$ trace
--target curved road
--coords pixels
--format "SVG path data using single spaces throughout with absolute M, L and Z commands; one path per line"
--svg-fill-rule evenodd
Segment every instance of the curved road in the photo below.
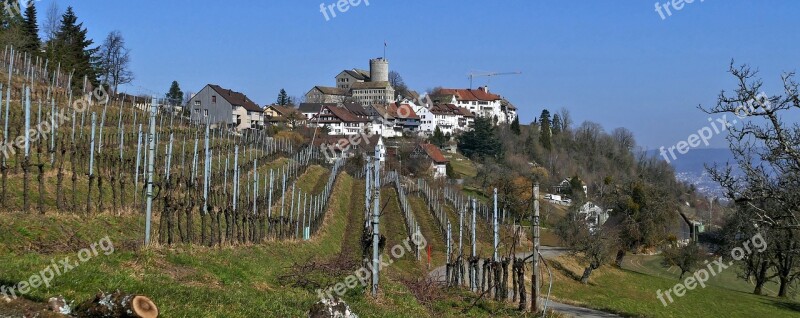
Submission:
M 572 317 L 601 318 L 615 318 L 622 317 L 615 314 L 605 312 L 561 303 L 550 300 L 547 303 L 547 309 Z M 566 253 L 566 249 L 558 247 L 552 247 L 542 246 L 540 252 L 545 259 L 552 259 Z M 443 282 L 446 274 L 446 266 L 440 266 L 435 268 L 429 273 L 429 277 L 437 281 Z M 530 252 L 518 253 L 515 257 L 522 258 L 530 256 Z M 544 303 L 544 299 L 541 299 L 542 303 Z

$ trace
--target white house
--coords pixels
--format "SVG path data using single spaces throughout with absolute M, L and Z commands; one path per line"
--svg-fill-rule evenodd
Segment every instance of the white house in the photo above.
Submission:
M 372 117 L 372 121 L 369 125 L 369 129 L 371 133 L 387 138 L 402 137 L 403 133 L 403 126 L 397 124 L 397 120 L 385 106 L 381 105 L 372 105 L 372 109 L 376 115 Z
M 579 208 L 578 212 L 585 222 L 589 225 L 590 229 L 594 229 L 598 227 L 603 225 L 608 219 L 610 210 L 606 210 L 590 201 Z
M 324 135 L 314 140 L 314 146 L 319 148 L 325 158 L 331 163 L 340 158 L 352 158 L 357 152 L 365 158 L 367 157 L 374 158 L 377 153 L 381 162 L 386 161 L 387 149 L 381 137 L 376 135 L 368 136 L 365 134 L 357 135 Z
M 474 123 L 474 116 L 467 109 L 451 104 L 435 104 L 429 108 L 420 106 L 415 110 L 419 118 L 420 123 L 419 128 L 420 134 L 431 135 L 437 127 L 445 134 L 453 134 L 464 131 L 469 131 Z
M 352 135 L 359 134 L 366 131 L 369 121 L 367 117 L 354 114 L 346 108 L 342 107 L 326 105 L 316 114 L 308 120 L 309 127 L 328 127 L 330 135 Z
M 412 153 L 412 156 L 416 158 L 421 158 L 426 157 L 431 160 L 431 170 L 434 178 L 442 178 L 447 177 L 446 167 L 449 162 L 444 156 L 439 148 L 432 144 L 424 143 L 419 145 Z
M 554 188 L 555 192 L 560 193 L 564 193 L 568 191 L 572 186 L 571 182 L 572 178 L 565 178 L 565 179 L 561 181 L 558 185 L 554 186 Z M 580 183 L 585 196 L 588 197 L 588 188 L 586 184 L 581 180 L 580 179 L 578 180 Z
M 318 114 L 323 107 L 330 106 L 337 106 L 337 103 L 301 103 L 298 107 L 298 111 L 302 113 L 306 120 L 309 120 Z
M 484 86 L 477 89 L 440 89 L 432 99 L 441 103 L 450 103 L 468 109 L 473 115 L 482 117 L 497 118 L 497 123 L 510 122 L 517 116 L 515 107 L 506 101 L 500 96 L 489 92 L 488 86 Z

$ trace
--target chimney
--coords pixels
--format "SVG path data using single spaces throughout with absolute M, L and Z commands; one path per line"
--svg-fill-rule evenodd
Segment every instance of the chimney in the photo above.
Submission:
M 489 89 L 487 85 L 483 85 L 485 86 L 479 87 L 479 91 L 480 90 L 484 92 L 489 93 Z

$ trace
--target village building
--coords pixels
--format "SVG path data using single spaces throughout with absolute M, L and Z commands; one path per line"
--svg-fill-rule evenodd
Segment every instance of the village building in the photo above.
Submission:
M 469 131 L 472 127 L 474 123 L 474 115 L 465 108 L 457 106 L 453 104 L 435 104 L 429 108 L 425 107 L 418 107 L 416 112 L 420 119 L 419 133 L 428 136 L 432 135 L 437 127 L 446 135 L 448 134 L 452 135 L 460 132 Z
M 344 102 L 349 95 L 349 88 L 347 89 L 335 87 L 315 86 L 305 94 L 305 101 L 312 103 L 340 103 Z
M 369 107 L 373 104 L 387 104 L 395 101 L 395 91 L 389 82 L 389 62 L 384 58 L 381 57 L 370 60 L 370 68 L 369 72 L 360 69 L 344 70 L 335 76 L 336 87 L 315 86 L 305 94 L 306 102 L 315 103 L 343 103 L 347 101 L 353 101 L 358 103 L 365 107 Z
M 606 210 L 590 201 L 587 202 L 579 208 L 578 213 L 582 220 L 587 223 L 587 224 L 591 230 L 595 230 L 601 226 L 608 220 L 611 210 Z
M 488 86 L 483 86 L 476 89 L 450 89 L 446 88 L 438 90 L 435 95 L 430 98 L 436 103 L 451 104 L 467 109 L 475 116 L 496 119 L 496 123 L 509 123 L 515 119 L 517 115 L 517 111 L 516 107 L 498 95 L 489 92 Z
M 283 127 L 294 128 L 305 125 L 306 119 L 304 115 L 297 109 L 291 106 L 285 106 L 272 104 L 264 108 L 264 118 L 266 126 L 279 126 Z
M 355 114 L 346 108 L 336 106 L 326 105 L 315 115 L 308 119 L 309 127 L 324 127 L 328 129 L 330 135 L 356 135 L 366 131 L 370 121 L 368 117 Z
M 443 178 L 447 177 L 447 165 L 449 161 L 443 154 L 439 148 L 432 144 L 428 143 L 423 143 L 418 145 L 412 153 L 411 157 L 418 158 L 426 158 L 431 160 L 431 164 L 430 169 L 434 178 Z
M 190 109 L 190 121 L 202 123 L 207 122 L 213 124 L 223 124 L 239 130 L 250 129 L 259 129 L 264 127 L 264 113 L 262 108 L 242 93 L 223 88 L 219 85 L 209 84 L 189 99 L 188 106 Z

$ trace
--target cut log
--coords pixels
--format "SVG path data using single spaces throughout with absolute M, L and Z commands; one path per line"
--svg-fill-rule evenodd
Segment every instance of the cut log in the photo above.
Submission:
M 76 317 L 85 318 L 109 318 L 113 317 L 128 318 L 153 318 L 158 317 L 159 312 L 154 302 L 145 296 L 128 294 L 119 291 L 110 294 L 104 293 L 97 294 L 95 298 L 87 301 L 77 306 L 73 312 Z

